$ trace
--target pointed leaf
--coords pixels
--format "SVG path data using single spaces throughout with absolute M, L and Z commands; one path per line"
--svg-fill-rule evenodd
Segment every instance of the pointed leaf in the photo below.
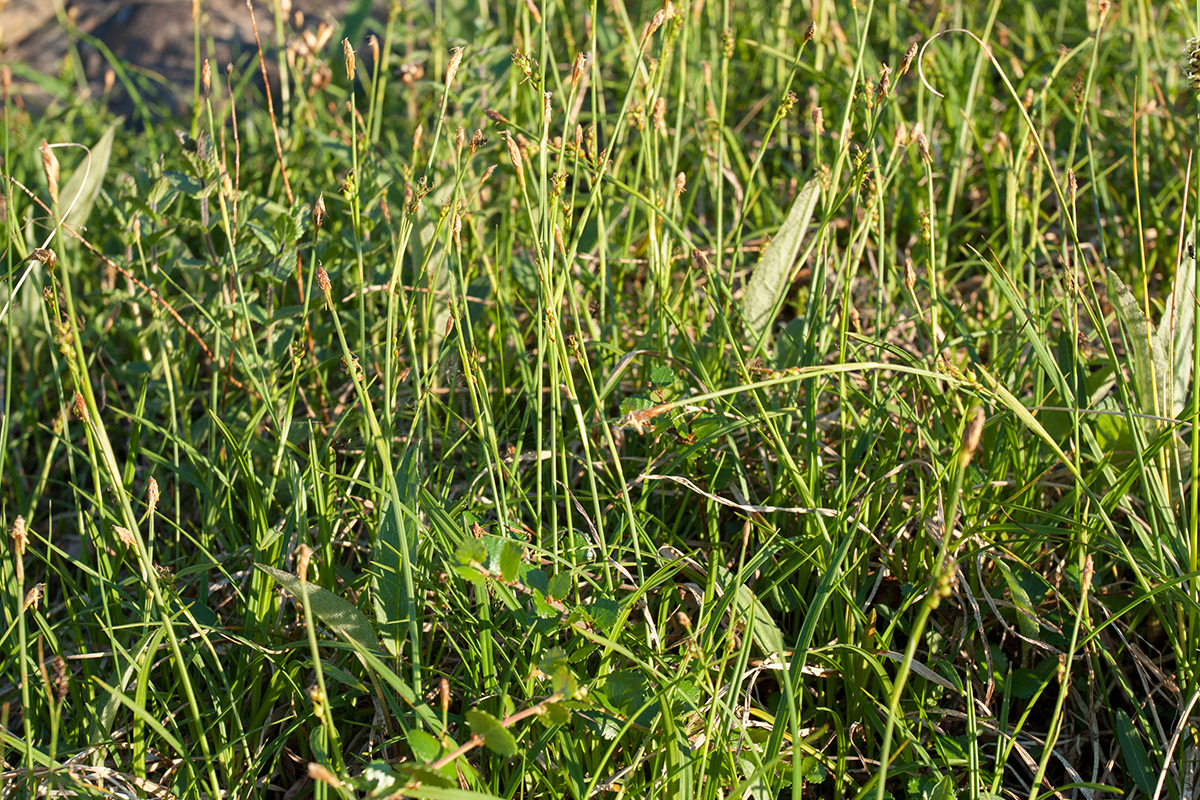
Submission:
M 1192 363 L 1193 333 L 1195 322 L 1195 299 L 1196 277 L 1195 238 L 1193 233 L 1187 236 L 1183 257 L 1177 269 L 1172 293 L 1167 298 L 1167 311 L 1155 334 L 1156 349 L 1166 354 L 1172 380 L 1168 381 L 1170 405 L 1164 407 L 1164 414 L 1177 418 L 1182 411 L 1192 385 Z
M 773 321 L 779 304 L 789 285 L 795 260 L 820 195 L 820 184 L 818 178 L 812 178 L 801 190 L 794 201 L 782 226 L 764 251 L 747 285 L 742 303 L 742 311 L 747 325 L 755 340 L 761 339 Z
M 298 576 L 272 567 L 260 564 L 255 565 L 298 599 L 302 599 L 306 594 L 313 613 L 326 625 L 341 637 L 366 649 L 370 649 L 376 640 L 375 632 L 367 618 L 352 604 L 324 588 L 311 583 L 302 583 Z
M 385 504 L 374 544 L 372 558 L 372 594 L 376 618 L 382 640 L 392 655 L 398 655 L 403 647 L 408 622 L 406 610 L 411 603 L 404 591 L 402 553 L 416 553 L 419 524 L 416 516 L 420 486 L 416 468 L 416 448 L 409 448 L 404 454 L 396 476 L 402 506 L 397 510 L 389 503 Z
M 60 195 L 63 212 L 70 208 L 70 213 L 64 217 L 64 222 L 77 230 L 85 225 L 96 198 L 99 194 L 110 160 L 113 142 L 118 123 L 113 123 L 90 149 L 90 153 L 61 188 Z
M 1122 709 L 1117 709 L 1115 713 L 1116 719 L 1116 733 L 1121 746 L 1120 751 L 1124 759 L 1128 775 L 1143 793 L 1150 795 L 1155 794 L 1156 772 L 1150 763 L 1141 738 L 1138 733 L 1137 728 L 1129 714 Z

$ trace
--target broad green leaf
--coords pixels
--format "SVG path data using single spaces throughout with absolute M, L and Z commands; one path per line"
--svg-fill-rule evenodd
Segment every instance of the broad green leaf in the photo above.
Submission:
M 66 224 L 77 230 L 83 227 L 86 223 L 96 198 L 99 194 L 110 160 L 115 133 L 119 124 L 123 124 L 119 121 L 108 128 L 96 143 L 90 149 L 90 155 L 85 158 L 62 187 L 59 195 L 62 212 L 71 211 L 63 218 Z
M 416 516 L 420 486 L 416 466 L 416 448 L 408 448 L 401 460 L 396 477 L 401 505 L 400 509 L 393 509 L 390 502 L 385 504 L 374 544 L 372 558 L 372 597 L 381 639 L 392 655 L 397 655 L 402 651 L 407 634 L 409 598 L 405 596 L 403 574 L 402 552 L 416 553 L 419 523 Z
M 1017 611 L 1017 621 L 1022 634 L 1035 640 L 1038 636 L 1039 626 L 1036 620 L 1036 614 L 1031 600 L 1025 587 L 1003 560 L 996 560 L 996 564 L 1001 571 L 1009 589 L 1011 599 Z
M 1155 333 L 1155 348 L 1165 353 L 1170 367 L 1170 402 L 1168 415 L 1177 418 L 1183 409 L 1192 386 L 1192 363 L 1193 333 L 1195 321 L 1196 260 L 1194 255 L 1195 239 L 1193 233 L 1188 235 L 1185 245 L 1183 257 L 1176 272 L 1173 290 L 1166 300 L 1167 312 Z
M 1174 383 L 1168 358 L 1157 337 L 1152 334 L 1150 323 L 1138 301 L 1126 285 L 1110 270 L 1107 275 L 1110 298 L 1120 322 L 1140 413 L 1154 415 L 1164 415 L 1169 414 Z
M 504 757 L 511 757 L 517 754 L 518 748 L 515 737 L 502 725 L 500 721 L 488 713 L 478 709 L 468 711 L 466 717 L 473 733 L 482 737 L 486 746 L 495 753 Z
M 255 564 L 257 568 L 272 578 L 284 588 L 300 600 L 307 593 L 312 611 L 326 625 L 353 647 L 368 668 L 372 670 L 397 692 L 407 703 L 415 709 L 423 722 L 431 728 L 437 728 L 441 723 L 440 719 L 426 703 L 418 697 L 412 687 L 401 679 L 375 654 L 372 644 L 376 640 L 374 631 L 365 615 L 353 605 L 324 588 L 308 583 L 301 583 L 297 576 L 262 564 Z
M 806 183 L 795 199 L 782 226 L 764 251 L 747 285 L 742 302 L 742 311 L 747 326 L 754 340 L 761 340 L 773 321 L 778 307 L 789 286 L 794 264 L 820 195 L 820 182 L 816 177 Z
M 314 584 L 300 581 L 299 576 L 258 563 L 256 566 L 299 600 L 306 595 L 313 614 L 338 635 L 350 643 L 366 650 L 371 649 L 377 640 L 375 632 L 369 621 L 358 608 L 328 590 Z
M 562 703 L 551 703 L 546 706 L 546 712 L 540 718 L 543 723 L 547 726 L 565 725 L 570 722 L 570 712 Z
M 523 551 L 521 546 L 512 540 L 505 540 L 500 553 L 500 571 L 501 579 L 507 583 L 511 583 L 517 576 L 522 560 Z
M 1150 763 L 1141 738 L 1133 721 L 1128 713 L 1122 709 L 1115 710 L 1117 736 L 1120 743 L 1120 750 L 1125 763 L 1127 774 L 1142 792 L 1148 795 L 1154 795 L 1156 783 L 1156 770 Z

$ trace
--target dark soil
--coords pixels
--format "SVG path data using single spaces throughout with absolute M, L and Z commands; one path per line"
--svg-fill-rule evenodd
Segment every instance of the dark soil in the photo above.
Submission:
M 66 3 L 66 15 L 61 16 L 54 11 L 60 0 L 0 0 L 0 62 L 14 70 L 13 94 L 29 108 L 43 108 L 55 94 L 63 97 L 65 92 L 44 86 L 47 79 L 69 82 L 70 92 L 102 97 L 119 113 L 133 112 L 129 91 L 112 69 L 105 48 L 119 61 L 131 65 L 126 77 L 156 112 L 178 113 L 190 103 L 195 72 L 192 0 L 78 0 Z M 235 64 L 235 81 L 249 69 L 258 70 L 251 17 L 245 0 L 199 0 L 202 11 L 202 55 L 209 57 L 215 82 L 223 78 L 226 63 Z M 301 10 L 303 28 L 312 29 L 324 18 L 334 24 L 349 4 L 348 0 L 283 0 L 282 7 L 294 9 L 288 16 L 287 39 L 297 36 L 295 10 Z M 275 0 L 255 0 L 254 15 L 266 53 L 274 51 Z M 73 74 L 63 66 L 70 63 L 72 46 L 77 50 L 84 75 Z

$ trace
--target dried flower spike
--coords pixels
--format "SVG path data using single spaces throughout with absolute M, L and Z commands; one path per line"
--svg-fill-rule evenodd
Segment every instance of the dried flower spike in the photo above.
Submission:
M 918 45 L 914 41 L 906 50 L 902 58 L 900 68 L 898 73 L 898 77 L 906 74 L 910 68 L 918 50 Z
M 322 226 L 326 218 L 326 206 L 322 193 L 318 197 L 317 201 L 315 202 L 312 214 L 312 220 L 315 228 L 319 230 Z
M 23 516 L 18 515 L 15 520 L 11 530 L 11 534 L 13 541 L 14 551 L 18 558 L 22 558 L 27 548 L 28 540 L 28 534 L 26 522 Z
M 313 551 L 307 544 L 301 544 L 297 550 L 296 559 L 297 567 L 296 571 L 300 581 L 303 584 L 307 582 L 308 572 Z
M 59 183 L 60 165 L 49 144 L 44 139 L 40 146 L 43 169 L 47 182 L 52 204 L 57 205 L 59 201 Z
M 355 54 L 353 49 L 350 44 L 349 39 L 345 38 L 342 43 L 343 45 L 345 68 L 348 80 L 353 81 L 355 77 L 356 67 Z
M 331 293 L 331 283 L 327 273 L 322 265 L 318 265 L 317 274 L 317 282 L 325 298 L 327 303 L 332 304 Z
M 202 64 L 201 81 L 204 94 L 207 96 L 211 93 L 211 66 L 209 60 L 205 58 Z
M 520 148 L 509 132 L 505 132 L 507 148 L 510 158 L 517 175 L 518 181 L 522 190 L 526 191 L 526 184 L 523 169 L 523 159 L 520 152 Z
M 585 74 L 588 57 L 585 53 L 577 53 L 572 67 L 571 84 L 570 90 L 572 94 L 576 92 Z
M 452 48 L 451 53 L 451 57 L 446 70 L 445 83 L 447 87 L 452 87 L 456 75 L 461 63 L 463 56 L 463 48 L 460 46 Z

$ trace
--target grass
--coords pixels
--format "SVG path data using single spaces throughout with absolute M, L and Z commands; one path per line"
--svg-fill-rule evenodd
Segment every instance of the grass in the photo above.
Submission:
M 0 563 L 0 796 L 309 797 L 1029 798 L 1196 797 L 1200 773 L 1200 590 L 1198 509 L 1193 151 L 1200 120 L 1184 41 L 1200 14 L 1175 5 L 823 3 L 810 26 L 799 4 L 439 3 L 394 3 L 381 21 L 353 12 L 304 44 L 295 28 L 261 46 L 283 66 L 266 93 L 257 57 L 220 70 L 198 62 L 189 117 L 168 124 L 145 75 L 113 62 L 118 83 L 135 94 L 130 121 L 79 95 L 78 61 L 36 78 L 51 99 L 35 114 L 5 89 L 0 514 L 7 534 Z

